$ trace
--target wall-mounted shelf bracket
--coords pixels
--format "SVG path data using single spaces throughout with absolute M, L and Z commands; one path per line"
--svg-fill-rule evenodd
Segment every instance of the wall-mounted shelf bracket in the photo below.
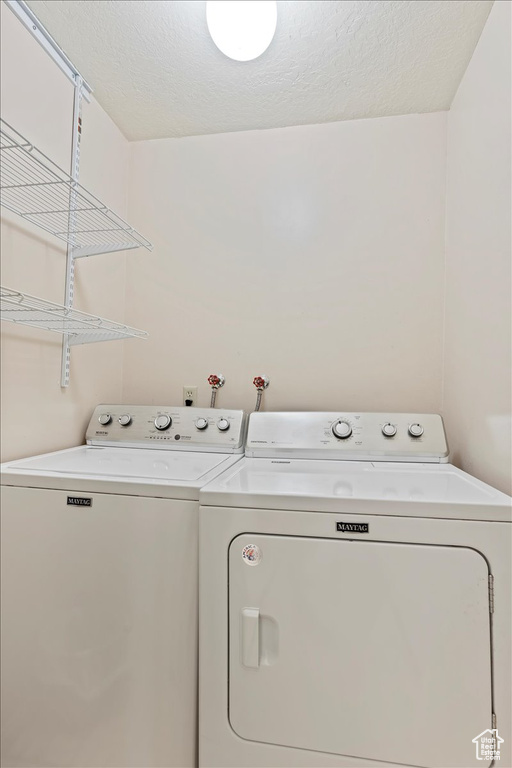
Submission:
M 39 43 L 57 65 L 74 84 L 79 76 L 82 81 L 82 85 L 85 99 L 89 102 L 92 89 L 88 83 L 83 79 L 78 71 L 73 64 L 30 8 L 24 0 L 4 0 L 5 3 L 30 33 Z

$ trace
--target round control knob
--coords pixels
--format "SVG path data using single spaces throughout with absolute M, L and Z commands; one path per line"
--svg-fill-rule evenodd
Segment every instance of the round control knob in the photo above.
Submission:
M 226 418 L 222 418 L 217 422 L 217 426 L 220 431 L 225 431 L 229 430 L 230 425 L 228 420 Z
M 382 434 L 387 437 L 391 437 L 395 436 L 397 432 L 397 428 L 395 425 L 388 422 L 382 426 Z
M 424 429 L 422 425 L 418 423 L 414 423 L 409 426 L 409 427 L 408 431 L 410 436 L 417 438 L 422 436 L 424 432 Z
M 202 417 L 201 417 L 196 420 L 195 425 L 197 429 L 201 430 L 205 430 L 208 426 L 208 422 L 206 418 Z
M 128 426 L 132 423 L 132 419 L 131 415 L 127 414 L 124 414 L 119 417 L 118 421 L 120 425 L 124 427 Z
M 155 418 L 154 423 L 157 430 L 162 431 L 166 430 L 172 425 L 172 420 L 170 416 L 166 414 L 160 415 Z
M 350 424 L 345 421 L 341 420 L 332 425 L 332 431 L 335 437 L 342 439 L 345 439 L 351 436 L 352 432 L 352 428 Z
M 108 413 L 104 413 L 99 416 L 98 420 L 101 425 L 105 426 L 111 423 L 112 421 L 112 416 Z

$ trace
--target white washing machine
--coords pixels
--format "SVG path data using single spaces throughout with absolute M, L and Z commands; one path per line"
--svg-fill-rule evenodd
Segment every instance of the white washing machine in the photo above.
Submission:
M 202 489 L 200 499 L 200 766 L 308 767 L 417 766 L 424 768 L 468 768 L 472 766 L 511 766 L 511 498 L 451 466 L 440 416 L 411 414 L 261 413 L 250 417 L 245 459 Z
M 197 765 L 197 548 L 199 487 L 242 459 L 246 418 L 240 410 L 103 405 L 96 408 L 87 431 L 87 445 L 2 465 L 1 637 L 2 705 L 2 767 L 144 768 Z

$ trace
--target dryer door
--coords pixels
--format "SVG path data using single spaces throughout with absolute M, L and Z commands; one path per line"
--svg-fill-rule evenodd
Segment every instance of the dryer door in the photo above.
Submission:
M 241 738 L 266 743 L 415 766 L 462 768 L 490 765 L 477 759 L 474 738 L 492 726 L 491 658 L 487 563 L 481 555 L 470 548 L 243 534 L 232 540 L 229 558 L 230 644 L 229 715 L 232 728 Z

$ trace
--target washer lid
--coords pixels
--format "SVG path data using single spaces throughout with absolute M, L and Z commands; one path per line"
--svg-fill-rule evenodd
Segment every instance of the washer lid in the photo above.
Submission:
M 203 487 L 200 494 L 200 503 L 204 505 L 305 511 L 358 513 L 459 519 L 509 521 L 511 517 L 511 498 L 451 465 L 327 461 L 292 459 L 253 459 L 245 458 L 229 471 Z
M 240 458 L 223 454 L 179 451 L 165 452 L 161 450 L 83 446 L 75 448 L 20 460 L 2 465 L 2 484 L 52 488 L 72 488 L 112 493 L 125 493 L 137 495 L 154 495 L 181 498 L 197 497 L 199 488 Z

